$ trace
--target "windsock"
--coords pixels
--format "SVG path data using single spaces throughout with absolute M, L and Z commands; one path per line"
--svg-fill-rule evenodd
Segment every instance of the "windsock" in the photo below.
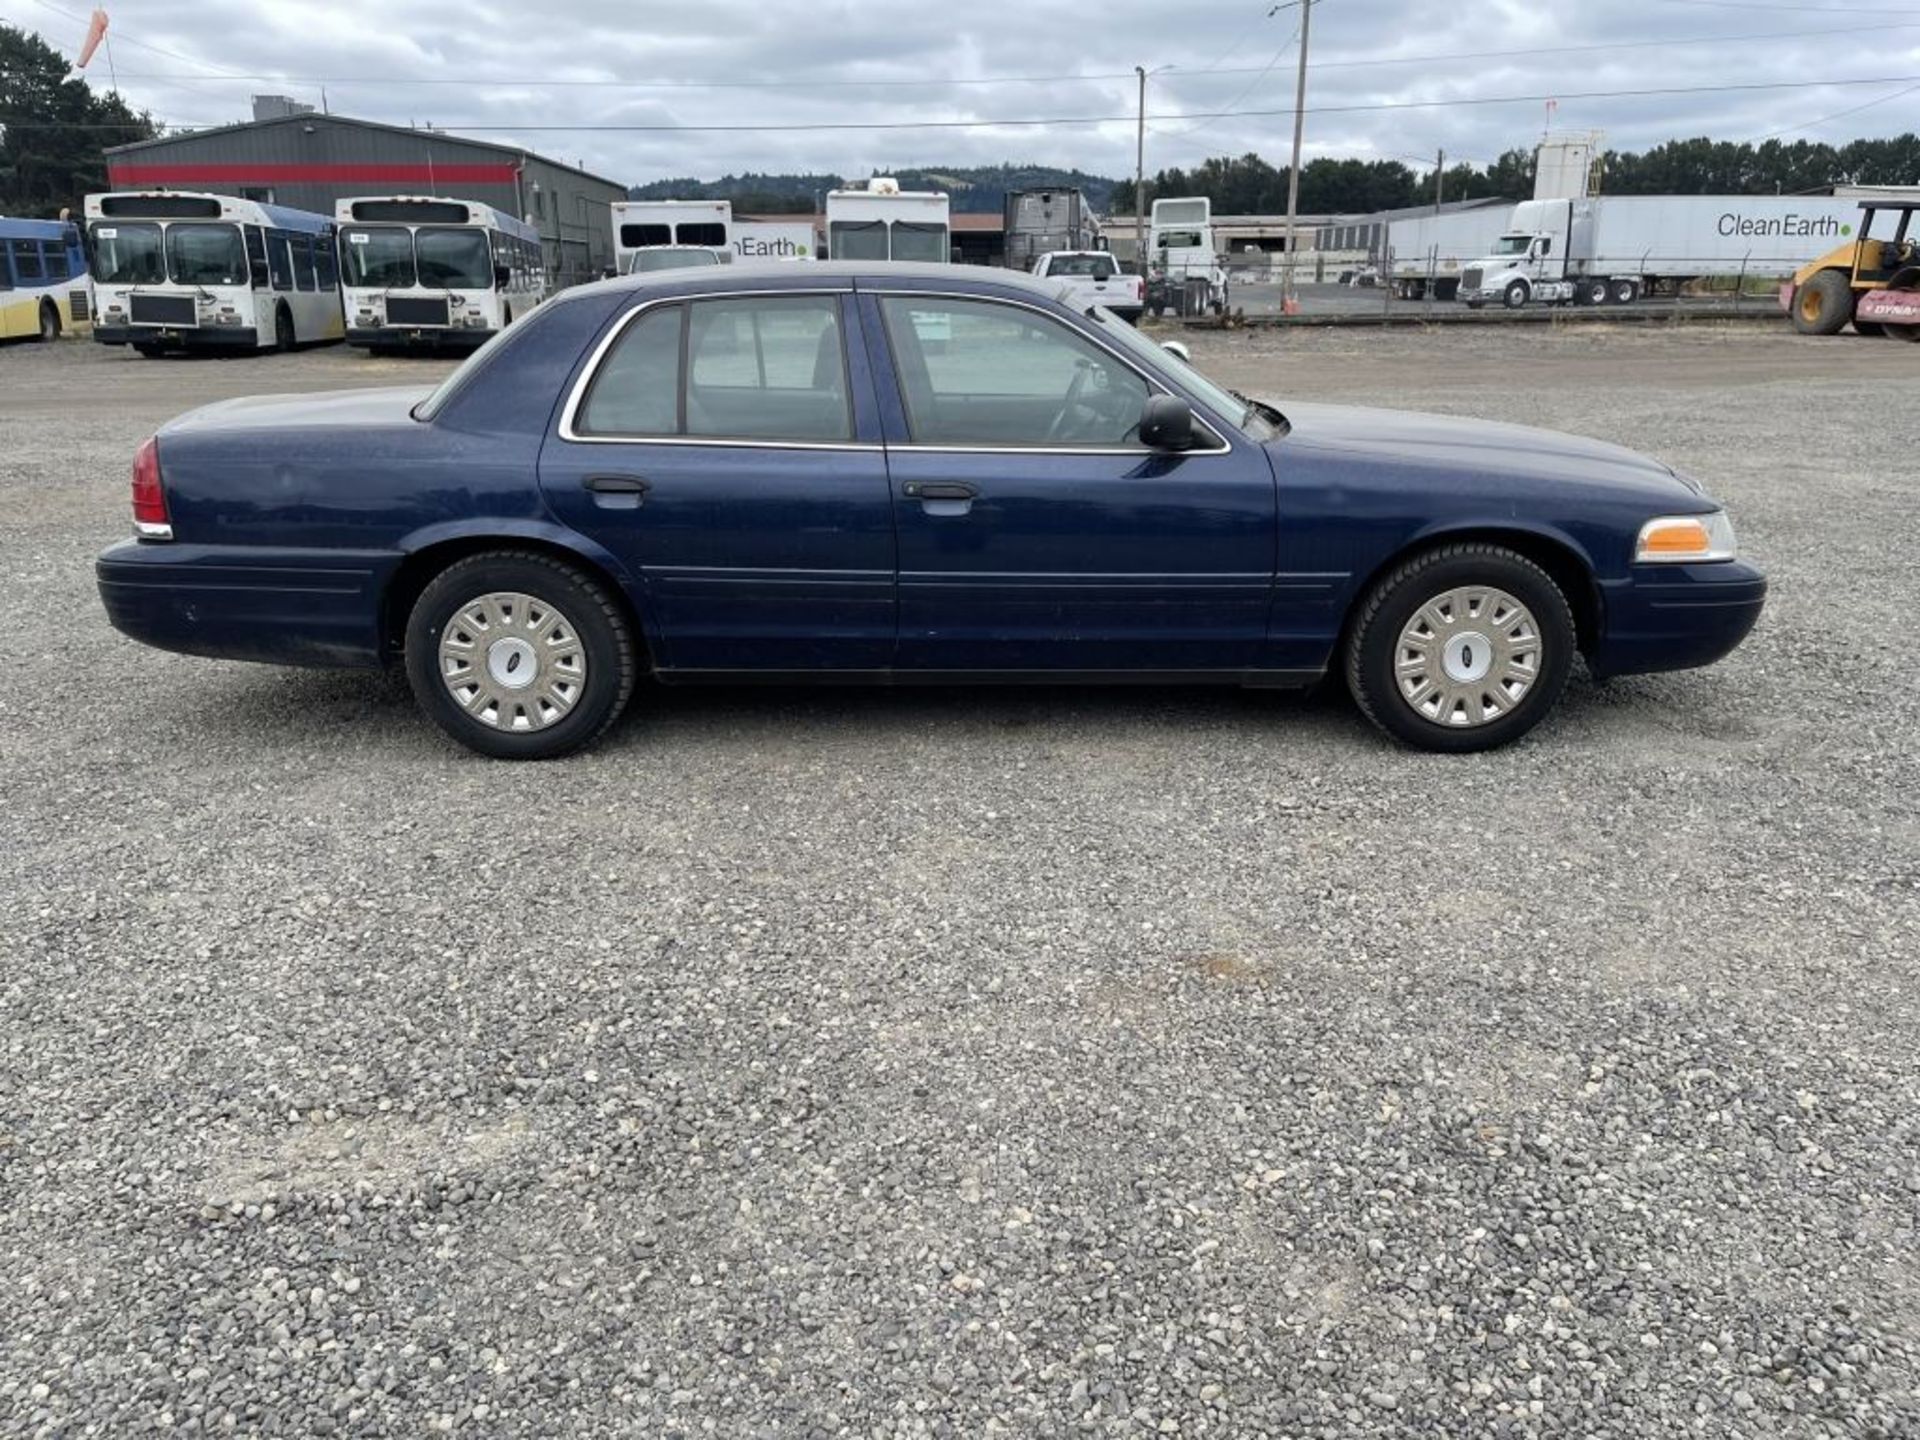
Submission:
M 97 8 L 92 11 L 85 39 L 80 52 L 76 68 L 84 69 L 103 40 L 108 30 L 109 18 L 104 9 Z

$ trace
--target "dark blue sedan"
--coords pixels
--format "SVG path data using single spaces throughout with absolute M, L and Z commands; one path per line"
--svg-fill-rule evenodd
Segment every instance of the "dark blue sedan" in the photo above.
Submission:
M 190 654 L 320 666 L 405 665 L 420 704 L 456 740 L 495 757 L 551 757 L 590 743 L 617 719 L 643 674 L 663 681 L 1151 681 L 1299 687 L 1337 669 L 1370 719 L 1403 742 L 1439 751 L 1485 750 L 1528 732 L 1559 697 L 1577 650 L 1598 676 L 1705 665 L 1732 650 L 1757 619 L 1766 581 L 1737 556 L 1728 516 L 1694 482 L 1615 445 L 1514 427 L 1325 405 L 1275 406 L 1227 392 L 1105 311 L 1076 312 L 1051 287 L 1005 271 L 839 263 L 676 272 L 600 283 L 567 292 L 502 334 L 429 395 L 409 389 L 229 401 L 181 416 L 143 446 L 134 466 L 135 537 L 99 557 L 98 584 L 112 623 L 136 640 Z

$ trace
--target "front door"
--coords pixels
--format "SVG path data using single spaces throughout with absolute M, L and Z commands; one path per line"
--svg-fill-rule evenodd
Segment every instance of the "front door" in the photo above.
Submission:
M 1258 444 L 1198 427 L 1197 448 L 1180 454 L 1149 451 L 1136 438 L 1142 407 L 1158 385 L 1118 353 L 1038 306 L 989 298 L 887 292 L 861 282 L 876 364 L 887 373 L 888 460 L 899 546 L 900 641 L 896 664 L 903 671 L 1167 673 L 1242 671 L 1257 664 L 1266 630 L 1276 548 L 1276 494 L 1272 468 Z
M 875 670 L 890 663 L 895 635 L 893 519 L 868 363 L 850 297 L 831 292 L 769 292 L 644 304 L 617 322 L 617 333 L 568 405 L 539 462 L 543 489 L 558 518 L 612 550 L 638 577 L 660 669 L 685 672 Z

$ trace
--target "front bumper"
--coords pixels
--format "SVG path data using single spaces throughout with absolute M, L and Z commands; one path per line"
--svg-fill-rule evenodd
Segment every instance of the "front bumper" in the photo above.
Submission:
M 1587 660 L 1591 672 L 1599 677 L 1694 668 L 1716 662 L 1736 648 L 1752 629 L 1763 609 L 1768 586 L 1761 572 L 1742 561 L 1701 564 L 1633 566 L 1627 579 L 1603 585 L 1604 633 Z
M 246 548 L 128 540 L 110 547 L 96 559 L 96 583 L 109 620 L 124 635 L 156 648 L 199 656 L 321 667 L 374 667 L 382 664 L 380 608 L 387 582 L 402 557 L 388 552 Z
M 100 343 L 111 345 L 136 344 L 209 351 L 258 349 L 259 344 L 258 331 L 252 327 L 166 327 L 143 325 L 112 325 L 95 321 L 92 337 Z
M 345 337 L 349 345 L 370 348 L 415 348 L 423 350 L 476 350 L 493 336 L 495 330 L 457 327 L 348 327 Z

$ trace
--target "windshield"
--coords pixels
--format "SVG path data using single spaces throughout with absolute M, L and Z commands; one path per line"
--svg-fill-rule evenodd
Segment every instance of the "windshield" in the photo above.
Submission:
M 1493 251 L 1493 255 L 1523 255 L 1527 253 L 1532 237 L 1526 234 L 1503 235 L 1497 240 Z
M 423 287 L 474 289 L 492 289 L 494 282 L 492 256 L 486 233 L 479 229 L 421 227 L 415 237 L 419 283 Z
M 126 285 L 161 284 L 166 280 L 161 227 L 150 223 L 97 223 L 91 229 L 97 278 L 99 283 Z
M 906 222 L 895 222 L 892 227 L 891 258 L 896 261 L 944 262 L 949 259 L 947 228 L 943 225 L 931 225 Z
M 348 228 L 344 233 L 342 251 L 348 285 L 357 287 L 396 288 L 411 287 L 415 282 L 411 232 L 399 227 Z
M 174 282 L 184 285 L 250 285 L 250 270 L 239 229 L 236 225 L 176 223 L 167 228 L 166 245 L 170 272 Z
M 631 260 L 629 273 L 647 273 L 719 264 L 719 258 L 714 252 L 705 250 L 670 249 L 636 251 Z
M 1205 404 L 1220 415 L 1231 418 L 1235 425 L 1255 440 L 1272 439 L 1280 432 L 1248 402 L 1206 378 L 1197 368 L 1184 363 L 1145 337 L 1133 326 L 1102 306 L 1094 306 L 1086 313 L 1102 327 L 1104 338 L 1129 354 L 1170 385 L 1198 394 Z
M 1155 245 L 1160 249 L 1182 248 L 1180 249 L 1203 248 L 1206 242 L 1202 233 L 1197 231 L 1170 231 L 1157 234 L 1154 238 Z
M 1054 258 L 1050 266 L 1049 276 L 1088 276 L 1103 279 L 1112 278 L 1118 273 L 1116 263 L 1109 254 L 1091 255 L 1061 255 Z

